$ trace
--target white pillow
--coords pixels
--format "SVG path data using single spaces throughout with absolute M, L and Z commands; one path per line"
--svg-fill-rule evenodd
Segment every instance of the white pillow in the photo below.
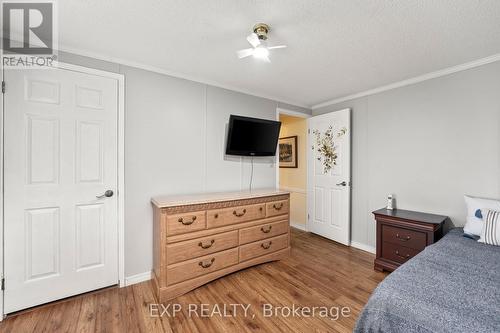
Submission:
M 484 220 L 476 217 L 467 217 L 466 219 L 466 223 L 464 227 L 464 233 L 471 235 L 478 236 L 480 236 L 484 225 Z
M 484 219 L 479 218 L 475 216 L 477 210 L 486 209 L 490 209 L 500 211 L 500 200 L 479 198 L 466 195 L 464 197 L 467 207 L 467 212 L 466 223 L 464 227 L 464 232 L 471 235 L 480 236 L 484 225 Z
M 500 211 L 489 210 L 483 208 L 482 213 L 484 221 L 484 226 L 481 235 L 480 239 L 478 241 L 486 244 L 500 246 Z

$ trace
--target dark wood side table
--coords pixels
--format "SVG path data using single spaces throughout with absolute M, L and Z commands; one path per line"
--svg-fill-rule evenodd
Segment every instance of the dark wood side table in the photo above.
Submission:
M 398 209 L 392 210 L 388 210 L 384 208 L 373 212 L 377 225 L 377 234 L 376 257 L 374 264 L 374 269 L 380 271 L 393 271 L 402 264 L 419 253 L 427 246 L 432 244 L 440 239 L 443 234 L 443 226 L 448 217 L 444 216 L 419 212 Z

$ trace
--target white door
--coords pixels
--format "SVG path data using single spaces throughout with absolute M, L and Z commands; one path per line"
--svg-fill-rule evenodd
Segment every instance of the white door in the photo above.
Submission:
M 63 69 L 33 70 L 5 70 L 6 92 L 4 98 L 5 108 L 4 195 L 5 279 L 4 312 L 8 313 L 73 295 L 116 284 L 118 280 L 118 241 L 117 194 L 96 198 L 107 190 L 117 191 L 117 145 L 118 87 L 117 80 Z
M 308 118 L 309 139 L 308 152 L 308 230 L 312 232 L 346 245 L 350 245 L 350 207 L 351 185 L 351 125 L 350 108 L 338 111 Z

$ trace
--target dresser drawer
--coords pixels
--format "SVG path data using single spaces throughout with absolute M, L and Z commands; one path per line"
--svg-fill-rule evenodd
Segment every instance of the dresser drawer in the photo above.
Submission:
M 384 242 L 382 246 L 382 257 L 389 260 L 399 263 L 404 263 L 411 258 L 418 254 L 421 251 L 414 249 L 410 248 L 400 245 L 392 244 L 394 243 Z
M 283 201 L 279 201 L 267 203 L 266 207 L 267 217 L 270 217 L 284 214 L 288 214 L 289 210 L 289 201 L 287 200 L 281 200 Z
M 208 228 L 214 228 L 222 226 L 248 221 L 259 219 L 265 217 L 265 204 L 257 204 L 255 205 L 251 205 L 220 209 L 210 210 L 207 213 L 207 222 Z
M 240 246 L 239 260 L 241 262 L 257 257 L 277 251 L 286 248 L 288 245 L 288 234 L 284 235 L 275 237 Z
M 237 264 L 238 262 L 238 248 L 231 249 L 198 258 L 175 264 L 167 267 L 167 285 L 171 285 L 188 280 L 193 278 Z
M 245 244 L 272 237 L 286 233 L 289 231 L 288 221 L 283 221 L 281 222 L 270 223 L 242 229 L 241 228 L 239 237 L 240 240 L 240 244 Z
M 167 215 L 167 234 L 168 236 L 185 233 L 201 230 L 206 228 L 206 211 L 198 211 L 196 212 L 192 212 L 180 214 L 171 215 Z
M 426 246 L 427 242 L 427 238 L 426 233 L 407 229 L 395 227 L 383 224 L 382 227 L 382 241 L 391 243 L 418 250 L 423 250 Z
M 179 262 L 221 251 L 238 246 L 238 230 L 204 237 L 167 245 L 167 263 L 168 265 Z

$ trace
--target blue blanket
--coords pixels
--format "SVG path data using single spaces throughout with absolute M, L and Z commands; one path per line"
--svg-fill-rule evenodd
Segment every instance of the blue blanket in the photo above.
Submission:
M 482 244 L 472 239 L 463 237 L 463 230 L 458 228 L 452 230 L 439 241 L 430 246 L 389 275 L 376 289 L 359 317 L 354 332 L 468 332 L 500 332 L 500 247 Z

